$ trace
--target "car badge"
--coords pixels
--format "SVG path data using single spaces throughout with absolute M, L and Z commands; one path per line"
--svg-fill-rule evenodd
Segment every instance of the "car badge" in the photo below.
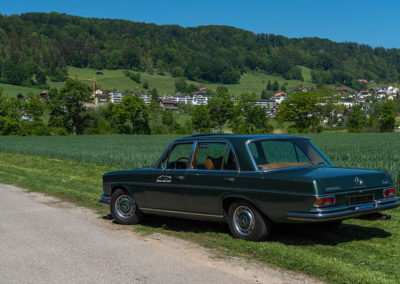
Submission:
M 354 182 L 357 186 L 361 186 L 365 183 L 364 182 L 361 178 L 357 177 L 354 177 Z

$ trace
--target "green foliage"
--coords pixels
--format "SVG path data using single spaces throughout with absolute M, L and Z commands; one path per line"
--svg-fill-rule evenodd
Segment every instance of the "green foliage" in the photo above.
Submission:
M 396 117 L 394 112 L 395 104 L 393 101 L 387 101 L 381 105 L 379 109 L 380 111 L 379 128 L 380 132 L 393 132 L 396 122 Z
M 261 107 L 255 104 L 258 98 L 255 94 L 244 93 L 240 97 L 238 104 L 235 106 L 234 111 L 232 122 L 232 128 L 234 133 L 239 134 L 252 134 L 267 133 L 272 132 L 273 128 L 272 126 L 268 124 L 268 120 L 264 111 Z
M 188 86 L 187 85 L 186 79 L 183 77 L 178 78 L 175 82 L 175 92 L 184 93 L 188 92 L 187 91 Z
M 208 107 L 210 119 L 215 122 L 220 131 L 220 132 L 224 132 L 222 130 L 223 125 L 229 120 L 232 119 L 233 115 L 234 106 L 231 100 L 229 95 L 224 88 L 219 88 L 217 93 L 208 101 Z
M 146 105 L 143 100 L 136 95 L 135 96 L 131 96 L 127 95 L 129 96 L 124 96 L 122 100 L 118 103 L 112 106 L 112 119 L 116 124 L 121 133 L 129 132 L 127 133 L 142 134 L 149 134 L 150 132 L 148 121 L 148 110 Z M 126 126 L 126 122 L 130 122 L 131 126 L 129 130 Z
M 91 101 L 91 95 L 87 85 L 77 80 L 68 79 L 64 87 L 60 91 L 56 97 L 59 99 L 64 112 L 64 122 L 68 128 L 72 128 L 72 133 L 76 136 L 81 119 L 80 114 L 84 111 L 84 107 L 82 103 Z
M 0 17 L 0 30 L 1 74 L 3 82 L 28 86 L 45 82 L 38 70 L 42 70 L 54 81 L 63 81 L 67 73 L 66 65 L 80 68 L 87 67 L 98 69 L 132 69 L 152 74 L 155 67 L 160 72 L 168 71 L 175 77 L 184 77 L 194 81 L 233 84 L 238 83 L 242 74 L 246 71 L 260 71 L 290 79 L 302 80 L 304 68 L 316 70 L 312 75 L 313 81 L 319 84 L 327 84 L 338 83 L 350 86 L 351 82 L 356 79 L 397 81 L 399 76 L 398 49 L 373 48 L 369 46 L 352 43 L 336 43 L 325 39 L 313 38 L 290 39 L 282 36 L 271 34 L 255 34 L 251 32 L 227 26 L 203 26 L 195 28 L 184 28 L 177 26 L 146 24 L 120 20 L 85 18 L 54 13 L 26 13 L 26 14 Z
M 303 92 L 302 91 L 288 95 L 288 98 L 282 102 L 279 106 L 278 115 L 278 120 L 282 122 L 285 121 L 293 122 L 295 128 L 297 132 L 302 133 L 313 130 L 317 130 L 319 124 L 321 119 L 321 114 L 322 110 L 320 104 L 323 100 L 322 94 L 316 91 L 308 92 Z
M 272 85 L 272 91 L 279 91 L 279 83 L 275 80 Z
M 366 117 L 364 112 L 362 111 L 361 106 L 362 105 L 355 105 L 350 111 L 350 112 L 347 117 L 346 125 L 348 129 L 349 132 L 357 133 L 361 132 L 362 129 L 365 124 Z
M 124 75 L 131 79 L 132 80 L 139 84 L 141 83 L 141 76 L 139 72 L 135 73 L 131 72 L 128 70 L 123 70 Z
M 26 106 L 26 114 L 27 116 L 35 121 L 41 121 L 43 115 L 46 107 L 45 103 L 41 100 L 39 95 L 35 95 L 31 93 L 31 94 L 28 95 L 28 100 Z
M 145 81 L 143 81 L 142 87 L 145 89 L 149 89 L 149 83 L 146 79 Z
M 191 118 L 193 127 L 195 131 L 206 133 L 211 132 L 212 122 L 209 113 L 208 107 L 206 106 L 194 106 L 192 113 L 192 117 Z

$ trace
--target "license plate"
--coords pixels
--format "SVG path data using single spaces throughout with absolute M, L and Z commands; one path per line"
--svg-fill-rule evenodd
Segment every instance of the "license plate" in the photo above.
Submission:
M 349 197 L 349 205 L 356 205 L 360 204 L 373 203 L 374 201 L 374 195 L 372 194 L 368 195 L 364 195 L 354 196 Z

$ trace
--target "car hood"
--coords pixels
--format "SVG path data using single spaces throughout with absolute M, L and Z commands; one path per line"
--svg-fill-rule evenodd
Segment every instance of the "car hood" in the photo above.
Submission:
M 385 172 L 373 170 L 347 168 L 331 167 L 307 167 L 303 168 L 296 168 L 274 172 L 278 175 L 292 176 L 294 178 L 298 178 L 311 179 L 317 181 L 318 190 L 319 194 L 327 194 L 332 192 L 347 191 L 357 189 L 380 187 L 390 186 L 393 185 L 392 181 L 389 175 Z

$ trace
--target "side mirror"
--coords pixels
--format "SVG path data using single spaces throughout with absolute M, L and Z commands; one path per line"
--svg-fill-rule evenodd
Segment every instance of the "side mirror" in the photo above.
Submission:
M 166 169 L 166 164 L 165 163 L 161 163 L 161 169 L 164 170 Z

